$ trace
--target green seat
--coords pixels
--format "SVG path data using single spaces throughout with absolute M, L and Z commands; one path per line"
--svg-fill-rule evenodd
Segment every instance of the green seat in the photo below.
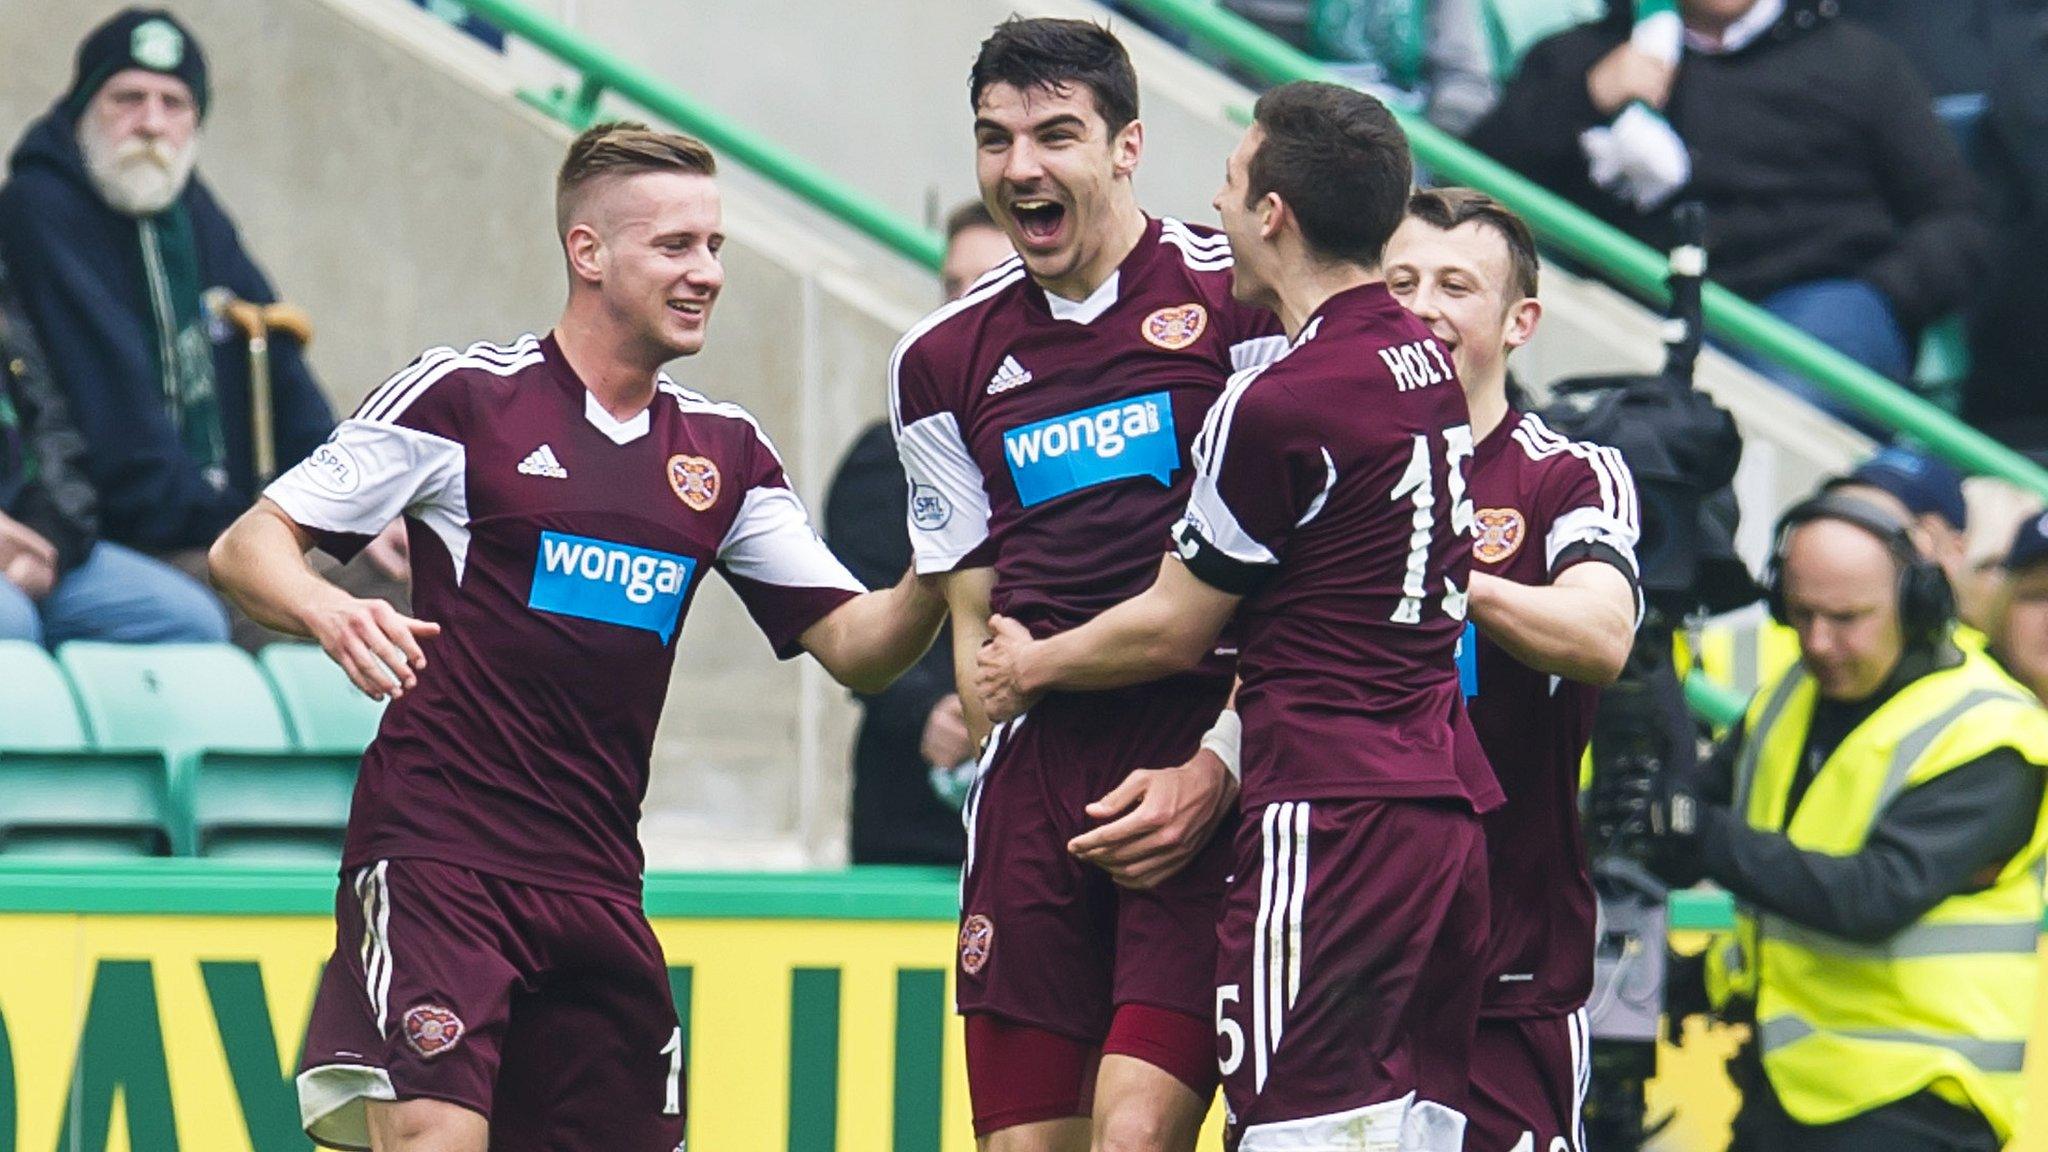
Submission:
M 292 745 L 273 693 L 252 658 L 239 649 L 223 644 L 165 644 L 131 645 L 76 641 L 63 645 L 56 657 L 71 681 L 96 746 L 104 751 L 163 750 L 176 759 L 200 750 L 280 751 Z
M 338 863 L 360 758 L 354 753 L 248 752 L 212 751 L 200 754 L 191 763 L 187 785 L 197 855 Z
M 66 856 L 136 856 L 167 855 L 180 843 L 178 815 L 168 760 L 154 752 L 112 753 L 81 751 L 0 751 L 0 853 L 11 855 Z
M 364 695 L 318 645 L 276 642 L 264 648 L 257 657 L 296 736 L 296 746 L 307 752 L 361 752 L 376 734 L 385 705 Z
M 0 642 L 0 735 L 0 750 L 76 750 L 90 745 L 75 699 L 58 666 L 42 648 L 28 641 L 6 640 Z

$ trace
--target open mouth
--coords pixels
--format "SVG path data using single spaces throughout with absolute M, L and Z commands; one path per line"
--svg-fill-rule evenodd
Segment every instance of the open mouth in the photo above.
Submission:
M 669 300 L 667 306 L 671 311 L 692 319 L 702 319 L 708 308 L 708 302 L 704 301 L 684 300 Z
M 1025 238 L 1036 245 L 1046 245 L 1056 240 L 1060 233 L 1066 214 L 1064 206 L 1054 201 L 1042 199 L 1015 200 L 1011 205 L 1011 212 Z

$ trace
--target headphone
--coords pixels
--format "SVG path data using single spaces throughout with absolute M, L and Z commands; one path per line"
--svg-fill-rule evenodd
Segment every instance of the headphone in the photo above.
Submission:
M 1845 522 L 1871 533 L 1886 545 L 1898 568 L 1897 603 L 1901 626 L 1908 646 L 1927 647 L 1941 639 L 1955 615 L 1954 593 L 1942 568 L 1921 555 L 1907 526 L 1883 508 L 1847 495 L 1825 492 L 1794 505 L 1780 519 L 1774 531 L 1774 544 L 1763 581 L 1771 614 L 1778 622 L 1790 625 L 1784 597 L 1783 570 L 1786 545 L 1793 529 L 1822 519 Z

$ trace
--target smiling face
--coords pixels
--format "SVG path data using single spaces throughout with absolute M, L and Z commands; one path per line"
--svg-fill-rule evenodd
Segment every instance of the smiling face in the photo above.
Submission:
M 1080 299 L 1108 276 L 1123 255 L 1120 244 L 1135 207 L 1129 183 L 1142 151 L 1142 126 L 1135 120 L 1112 133 L 1088 88 L 1079 84 L 1020 88 L 1002 81 L 983 88 L 977 101 L 975 127 L 977 176 L 984 202 L 1038 283 L 1057 294 Z
M 1233 255 L 1232 296 L 1242 304 L 1271 309 L 1277 301 L 1272 275 L 1278 257 L 1272 242 L 1277 230 L 1273 220 L 1280 203 L 1271 193 L 1251 203 L 1249 169 L 1265 135 L 1260 125 L 1252 124 L 1225 162 L 1225 179 L 1212 201 L 1222 229 L 1230 241 Z
M 657 364 L 700 351 L 705 341 L 711 310 L 725 281 L 720 253 L 723 243 L 721 199 L 715 182 L 710 176 L 679 172 L 644 172 L 610 179 L 590 197 L 564 239 L 576 278 L 598 294 L 610 322 L 643 354 L 637 358 Z
M 1472 392 L 1505 387 L 1507 356 L 1533 336 L 1541 305 L 1517 291 L 1509 248 L 1501 233 L 1480 220 L 1471 220 L 1445 231 L 1412 216 L 1403 222 L 1387 246 L 1383 267 L 1388 290 L 1430 327 L 1433 334 L 1451 351 L 1460 381 Z

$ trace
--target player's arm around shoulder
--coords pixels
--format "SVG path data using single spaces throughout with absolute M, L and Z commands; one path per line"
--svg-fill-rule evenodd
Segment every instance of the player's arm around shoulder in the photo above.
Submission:
M 1142 683 L 1191 669 L 1200 663 L 1236 610 L 1242 595 L 1213 586 L 1196 575 L 1177 555 L 1168 553 L 1153 584 L 1146 591 L 1111 608 L 1079 628 L 1037 641 L 1021 624 L 1000 616 L 990 621 L 992 638 L 980 648 L 972 682 L 991 718 L 999 722 L 1017 716 L 1037 697 L 1050 690 L 1101 690 Z

